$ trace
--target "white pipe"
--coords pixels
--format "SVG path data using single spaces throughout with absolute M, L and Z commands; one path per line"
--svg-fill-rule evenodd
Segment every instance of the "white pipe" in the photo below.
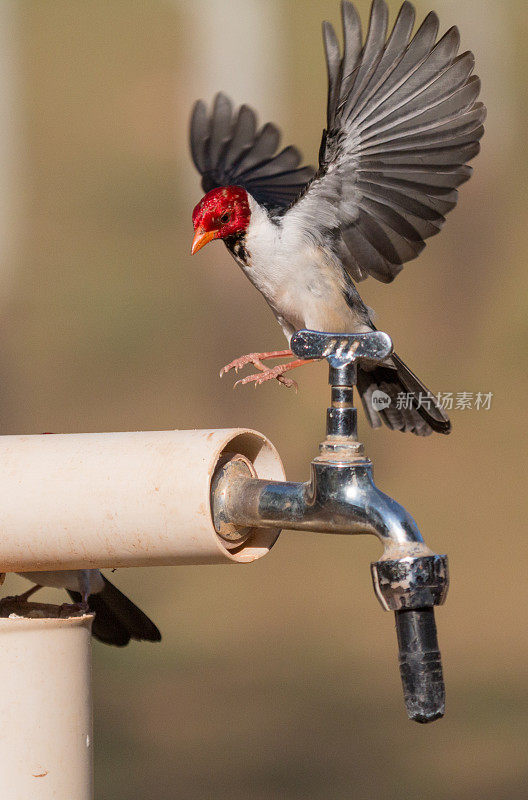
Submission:
M 246 429 L 207 430 L 90 434 L 68 434 L 0 437 L 0 572 L 10 572 L 126 566 L 189 564 L 240 563 L 252 561 L 266 554 L 278 536 L 279 530 L 254 529 L 246 542 L 233 549 L 217 535 L 211 518 L 210 499 L 211 479 L 225 452 L 241 454 L 249 461 L 257 477 L 284 480 L 282 464 L 274 447 L 263 435 Z
M 0 661 L 0 797 L 4 800 L 90 800 L 93 794 L 92 750 L 92 712 L 90 674 L 91 666 L 91 615 L 79 617 L 34 619 L 18 617 L 0 619 L 1 656 Z

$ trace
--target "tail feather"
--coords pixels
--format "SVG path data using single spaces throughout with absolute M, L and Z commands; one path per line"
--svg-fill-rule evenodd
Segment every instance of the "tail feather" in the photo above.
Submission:
M 127 645 L 131 639 L 153 641 L 161 641 L 161 634 L 155 624 L 128 598 L 103 575 L 104 585 L 102 591 L 90 595 L 88 599 L 88 605 L 95 615 L 91 634 L 104 643 L 119 646 Z M 74 602 L 81 602 L 81 595 L 73 591 L 68 591 Z
M 368 420 L 372 427 L 379 427 L 382 421 L 392 430 L 411 432 L 419 436 L 426 436 L 434 432 L 448 434 L 452 428 L 448 417 L 436 398 L 432 393 L 403 362 L 397 355 L 393 354 L 389 363 L 378 365 L 371 369 L 359 367 L 357 385 Z M 391 400 L 382 408 L 384 402 L 376 404 L 373 397 L 374 391 L 381 391 Z

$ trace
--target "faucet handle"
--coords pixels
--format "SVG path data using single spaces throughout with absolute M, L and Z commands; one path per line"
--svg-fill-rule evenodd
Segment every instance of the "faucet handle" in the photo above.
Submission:
M 290 346 L 293 353 L 300 358 L 313 359 L 326 358 L 331 366 L 335 368 L 340 368 L 360 360 L 375 362 L 382 361 L 390 355 L 393 348 L 391 339 L 385 332 L 375 331 L 364 333 L 335 333 L 301 329 L 292 336 Z

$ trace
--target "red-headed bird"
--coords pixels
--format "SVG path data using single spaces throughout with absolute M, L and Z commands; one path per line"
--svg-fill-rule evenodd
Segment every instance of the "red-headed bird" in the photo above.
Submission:
M 342 54 L 334 29 L 325 21 L 323 31 L 328 77 L 327 127 L 323 132 L 317 169 L 299 166 L 301 159 L 298 149 L 289 146 L 277 153 L 281 134 L 271 122 L 258 129 L 255 112 L 245 104 L 235 111 L 226 95 L 217 94 L 210 114 L 202 100 L 196 103 L 192 115 L 190 137 L 193 160 L 202 177 L 203 198 L 193 210 L 193 254 L 213 239 L 222 239 L 249 279 L 265 297 L 288 339 L 300 328 L 334 332 L 365 332 L 375 330 L 371 314 L 354 285 L 370 275 L 385 284 L 392 281 L 406 262 L 418 256 L 428 237 L 438 233 L 457 200 L 457 187 L 470 177 L 472 170 L 466 163 L 478 153 L 485 115 L 484 104 L 476 102 L 481 81 L 473 75 L 474 57 L 471 51 L 458 55 L 459 31 L 453 26 L 437 41 L 438 17 L 431 11 L 412 37 L 415 13 L 412 5 L 405 1 L 388 36 L 388 8 L 383 0 L 373 0 L 368 31 L 363 43 L 360 19 L 351 2 L 342 2 L 344 45 Z M 370 425 L 378 427 L 382 420 L 392 429 L 426 435 L 432 432 L 450 433 L 450 421 L 437 399 L 394 353 L 384 364 L 358 369 L 358 388 Z M 252 363 L 261 371 L 240 381 L 260 383 L 272 378 L 293 386 L 285 372 L 305 362 L 297 360 L 266 370 L 263 359 L 293 355 L 290 350 L 245 355 L 227 365 L 222 372 Z M 377 412 L 370 401 L 374 390 L 384 391 L 391 399 L 390 406 Z

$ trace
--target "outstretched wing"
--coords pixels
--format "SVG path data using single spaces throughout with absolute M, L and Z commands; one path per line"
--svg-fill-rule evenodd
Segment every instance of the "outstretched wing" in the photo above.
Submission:
M 297 197 L 316 172 L 313 167 L 298 167 L 302 157 L 295 147 L 287 147 L 277 153 L 280 140 L 280 130 L 271 122 L 258 129 L 255 112 L 245 104 L 234 111 L 231 101 L 220 92 L 215 98 L 210 115 L 203 101 L 198 101 L 193 108 L 190 130 L 190 141 L 193 160 L 202 177 L 202 187 L 205 193 L 220 186 L 235 185 L 243 187 L 261 204 L 272 211 L 280 211 L 288 207 Z
M 452 27 L 437 43 L 438 17 L 430 12 L 412 39 L 415 11 L 408 1 L 402 5 L 392 31 L 387 39 L 388 10 L 384 0 L 373 0 L 367 37 L 362 44 L 361 22 L 351 2 L 342 2 L 344 49 L 342 56 L 333 26 L 324 22 L 323 31 L 328 73 L 327 127 L 321 143 L 319 171 L 307 189 L 287 213 L 291 220 L 327 241 L 329 233 L 335 250 L 355 281 L 371 275 L 383 282 L 391 282 L 402 268 L 403 263 L 416 257 L 425 245 L 425 239 L 437 233 L 457 201 L 457 187 L 471 176 L 471 168 L 465 163 L 478 153 L 486 108 L 476 101 L 480 87 L 479 79 L 471 74 L 475 59 L 470 51 L 457 56 L 460 34 Z

